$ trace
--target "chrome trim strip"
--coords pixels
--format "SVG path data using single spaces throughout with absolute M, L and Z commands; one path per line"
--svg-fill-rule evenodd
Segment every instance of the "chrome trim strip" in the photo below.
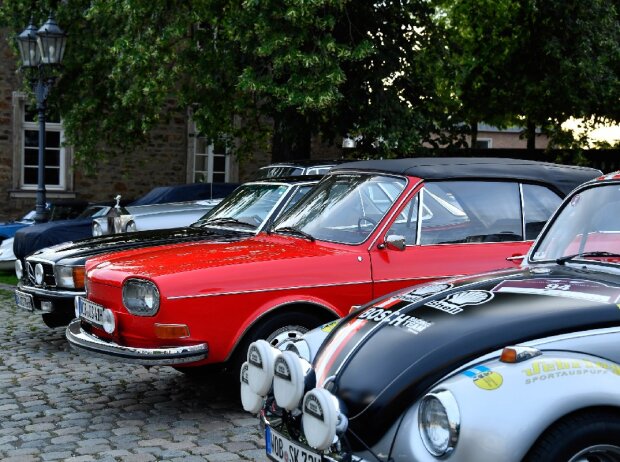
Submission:
M 312 288 L 350 285 L 373 284 L 372 279 L 367 281 L 362 281 L 338 283 L 327 284 L 323 284 L 300 286 L 283 287 L 275 288 L 259 289 L 242 291 L 222 292 L 205 294 L 185 295 L 174 296 L 166 297 L 166 300 L 171 300 L 193 298 L 199 298 L 219 296 L 244 294 L 268 292 L 275 291 L 294 290 Z
M 520 203 L 521 211 L 522 233 L 522 240 L 526 240 L 526 222 L 525 213 L 526 215 L 525 208 L 524 194 L 523 187 L 523 183 L 519 183 L 519 187 Z
M 39 295 L 54 297 L 55 296 L 64 296 L 72 298 L 76 296 L 85 296 L 85 291 L 54 290 L 50 290 L 29 286 L 25 286 L 21 284 L 18 284 L 17 288 L 22 291 L 26 293 L 33 293 Z
M 72 349 L 80 353 L 126 363 L 139 364 L 147 366 L 187 364 L 205 359 L 208 355 L 208 347 L 206 343 L 179 347 L 155 348 L 138 348 L 122 346 L 112 342 L 105 341 L 84 331 L 81 327 L 80 319 L 74 319 L 68 326 L 65 332 L 66 337 Z
M 440 279 L 451 278 L 459 278 L 469 276 L 466 274 L 458 274 L 454 275 L 443 275 L 437 276 L 417 277 L 386 279 L 372 281 L 375 283 L 398 282 L 403 281 L 408 281 L 427 280 L 430 282 Z

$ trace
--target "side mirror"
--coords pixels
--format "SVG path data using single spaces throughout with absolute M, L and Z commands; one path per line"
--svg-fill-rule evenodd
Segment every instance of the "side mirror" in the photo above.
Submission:
M 385 244 L 388 249 L 403 251 L 406 249 L 406 240 L 404 236 L 398 235 L 388 235 L 385 239 Z

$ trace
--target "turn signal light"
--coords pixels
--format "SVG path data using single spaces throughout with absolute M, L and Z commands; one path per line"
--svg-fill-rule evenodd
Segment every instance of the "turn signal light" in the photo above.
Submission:
M 76 289 L 79 288 L 84 288 L 85 284 L 85 267 L 83 266 L 75 266 L 77 267 L 73 267 L 73 276 L 74 286 Z
M 188 326 L 183 324 L 157 324 L 157 322 L 154 326 L 155 332 L 156 337 L 160 339 L 171 339 L 186 338 L 190 336 L 190 331 Z
M 543 353 L 541 351 L 535 348 L 522 346 L 513 346 L 509 347 L 506 347 L 503 349 L 499 360 L 505 363 L 518 363 L 532 358 L 540 355 Z

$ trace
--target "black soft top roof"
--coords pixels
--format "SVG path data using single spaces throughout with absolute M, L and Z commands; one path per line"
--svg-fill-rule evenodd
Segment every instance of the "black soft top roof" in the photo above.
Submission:
M 461 179 L 481 178 L 486 179 L 514 179 L 529 182 L 542 182 L 550 184 L 563 193 L 567 194 L 578 185 L 602 174 L 599 170 L 587 167 L 572 166 L 543 162 L 507 158 L 445 157 L 422 157 L 402 159 L 370 160 L 345 163 L 332 168 L 332 172 L 338 172 L 360 170 L 407 175 L 430 180 Z

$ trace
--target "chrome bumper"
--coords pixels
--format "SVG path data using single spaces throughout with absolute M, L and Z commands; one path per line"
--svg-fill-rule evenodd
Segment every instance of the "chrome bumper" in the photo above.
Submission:
M 65 297 L 70 299 L 72 304 L 75 296 L 85 296 L 85 290 L 56 289 L 52 289 L 40 288 L 29 285 L 24 285 L 21 281 L 17 283 L 17 288 L 22 291 L 33 295 L 54 298 Z
M 66 337 L 71 347 L 81 353 L 105 358 L 121 362 L 150 366 L 171 365 L 181 365 L 196 362 L 208 357 L 208 345 L 204 343 L 188 346 L 160 348 L 138 348 L 122 346 L 115 343 L 103 340 L 83 330 L 79 319 L 74 319 L 68 326 L 66 330 Z

